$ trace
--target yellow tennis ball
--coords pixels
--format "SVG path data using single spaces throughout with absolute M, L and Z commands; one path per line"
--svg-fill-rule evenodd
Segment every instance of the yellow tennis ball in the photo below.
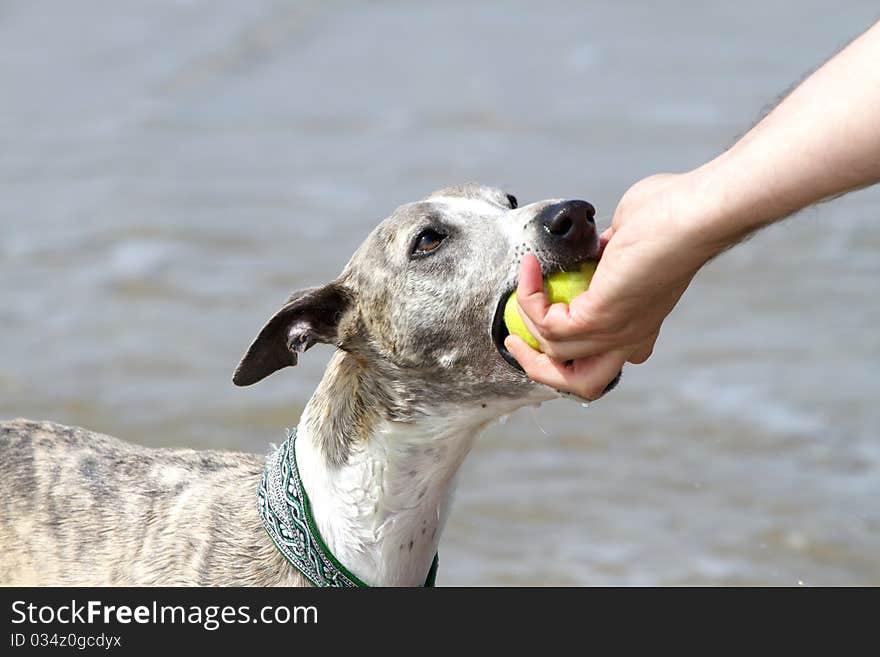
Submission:
M 560 272 L 551 275 L 545 281 L 545 290 L 550 304 L 561 303 L 569 304 L 577 296 L 588 289 L 596 267 L 596 262 L 591 261 L 582 264 L 577 270 Z M 504 311 L 503 318 L 509 332 L 518 336 L 536 350 L 540 350 L 539 344 L 526 327 L 519 313 L 515 290 L 507 300 Z

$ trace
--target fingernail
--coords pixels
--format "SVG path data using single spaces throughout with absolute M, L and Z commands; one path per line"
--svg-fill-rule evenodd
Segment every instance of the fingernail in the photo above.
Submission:
M 504 341 L 504 345 L 507 350 L 512 352 L 516 345 L 516 340 L 520 339 L 516 336 L 512 335 L 508 335 Z

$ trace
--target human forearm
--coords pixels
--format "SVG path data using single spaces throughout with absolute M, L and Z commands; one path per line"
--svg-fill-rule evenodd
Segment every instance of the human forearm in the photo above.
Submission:
M 719 251 L 757 229 L 821 200 L 877 182 L 880 178 L 880 26 L 879 22 L 862 35 L 803 82 L 768 115 L 728 151 L 689 174 L 697 198 L 704 204 L 695 220 L 695 228 Z

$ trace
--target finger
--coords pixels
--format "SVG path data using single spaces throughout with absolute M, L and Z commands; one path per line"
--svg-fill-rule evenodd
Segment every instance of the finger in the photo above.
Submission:
M 618 350 L 592 357 L 575 361 L 572 366 L 573 374 L 568 380 L 568 384 L 574 387 L 573 392 L 588 399 L 598 399 L 604 393 L 608 386 L 620 373 L 626 361 L 626 354 Z
M 571 319 L 566 304 L 560 303 L 551 305 L 545 293 L 540 263 L 534 255 L 528 253 L 521 261 L 516 295 L 520 314 L 529 332 L 534 336 L 545 351 L 548 343 L 556 340 L 567 339 L 578 334 L 578 328 Z
M 554 360 L 530 347 L 517 336 L 510 335 L 505 341 L 505 346 L 520 364 L 530 378 L 558 390 L 571 392 L 588 399 L 594 399 L 600 396 L 607 386 L 621 370 L 626 358 L 621 352 L 617 351 L 575 361 L 569 365 Z
M 549 301 L 544 291 L 542 272 L 540 263 L 536 256 L 527 253 L 522 259 L 520 265 L 518 283 L 516 292 L 518 304 L 531 320 L 538 322 L 542 320 L 550 307 Z
M 627 360 L 631 363 L 636 364 L 641 364 L 648 360 L 653 352 L 654 345 L 659 334 L 655 333 L 652 337 L 638 345 Z
M 533 349 L 518 336 L 510 335 L 505 340 L 505 346 L 511 354 L 523 368 L 526 374 L 535 381 L 559 389 L 563 388 L 565 383 L 564 372 L 566 367 L 563 363 L 552 360 L 545 354 Z
M 547 340 L 533 332 L 539 343 L 541 353 L 556 361 L 562 362 L 581 359 L 597 355 L 608 351 L 610 347 L 604 339 L 588 337 L 568 340 Z M 523 322 L 528 321 L 524 317 Z
M 542 355 L 540 351 L 535 350 L 517 335 L 509 334 L 504 341 L 504 346 L 527 373 L 529 368 L 534 369 L 534 363 L 535 359 Z

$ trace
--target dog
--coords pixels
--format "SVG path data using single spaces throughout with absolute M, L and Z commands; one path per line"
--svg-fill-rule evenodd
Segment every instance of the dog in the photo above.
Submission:
M 337 347 L 297 426 L 296 461 L 320 537 L 339 562 L 367 585 L 414 586 L 426 582 L 448 513 L 457 472 L 477 436 L 490 422 L 523 406 L 540 404 L 563 394 L 529 379 L 504 347 L 503 304 L 516 286 L 519 261 L 528 252 L 537 255 L 545 275 L 599 258 L 593 206 L 582 200 L 547 200 L 519 207 L 515 197 L 499 189 L 471 183 L 447 188 L 400 207 L 372 231 L 335 281 L 294 293 L 260 331 L 234 372 L 233 383 L 246 387 L 296 362 L 316 342 Z M 266 460 L 264 456 L 232 452 L 145 448 L 79 428 L 20 419 L 0 424 L 0 585 L 200 585 L 308 586 L 312 583 L 282 555 L 267 535 L 256 509 L 256 498 Z

